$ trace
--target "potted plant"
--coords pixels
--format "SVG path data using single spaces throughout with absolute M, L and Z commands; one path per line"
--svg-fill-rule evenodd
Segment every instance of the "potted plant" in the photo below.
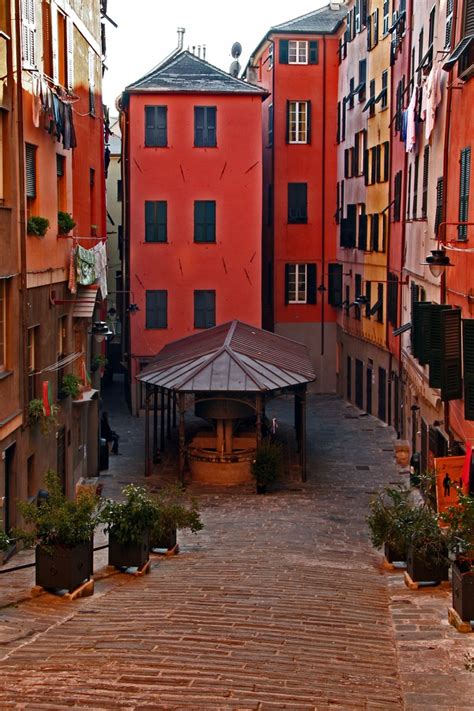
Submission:
M 77 225 L 71 214 L 66 212 L 60 211 L 58 213 L 58 233 L 61 235 L 66 235 Z
M 7 534 L 3 529 L 2 525 L 2 521 L 0 519 L 0 551 L 7 551 L 11 544 L 11 542 Z
M 50 469 L 46 474 L 45 481 L 48 495 L 43 498 L 40 505 L 35 502 L 19 502 L 18 506 L 27 528 L 14 530 L 16 538 L 23 541 L 29 546 L 36 545 L 35 554 L 36 584 L 48 590 L 61 589 L 73 590 L 92 577 L 92 556 L 91 551 L 93 535 L 97 520 L 99 499 L 90 492 L 81 491 L 75 500 L 69 500 L 65 495 L 58 475 Z
M 370 513 L 367 519 L 370 531 L 371 540 L 375 548 L 384 548 L 385 557 L 389 563 L 396 561 L 405 561 L 407 554 L 407 529 L 413 514 L 413 507 L 409 500 L 410 490 L 401 485 L 394 487 L 387 487 L 372 499 L 370 503 Z
M 454 609 L 463 621 L 469 621 L 474 620 L 474 497 L 458 491 L 459 502 L 457 506 L 451 506 L 439 516 L 450 528 L 451 534 L 452 550 L 455 555 L 455 560 L 452 565 L 452 601 Z
M 407 541 L 408 545 L 407 560 L 407 572 L 413 582 L 440 582 L 448 579 L 449 559 L 449 536 L 440 528 L 437 515 L 429 506 L 425 505 L 413 507 L 413 515 L 407 530 Z
M 106 366 L 108 361 L 106 357 L 104 356 L 105 355 L 99 354 L 92 360 L 91 366 L 91 370 L 92 372 L 96 372 L 99 368 L 102 369 Z
M 105 528 L 109 535 L 109 565 L 119 568 L 128 568 L 133 567 L 142 568 L 149 559 L 149 533 L 157 514 L 157 508 L 156 503 L 149 492 L 143 487 L 130 484 L 121 491 L 126 500 L 121 502 L 109 500 L 105 502 L 101 514 L 101 522 L 105 524 Z
M 261 494 L 266 493 L 268 487 L 274 483 L 279 478 L 282 468 L 282 451 L 280 445 L 265 440 L 257 449 L 255 457 L 252 463 L 252 473 L 256 481 L 257 493 Z
M 28 235 L 37 236 L 43 238 L 46 234 L 49 227 L 49 220 L 46 218 L 38 216 L 33 216 L 28 219 L 27 224 L 27 231 Z
M 150 533 L 150 548 L 172 550 L 177 544 L 177 530 L 189 529 L 193 534 L 199 532 L 203 527 L 196 499 L 185 496 L 184 488 L 178 486 L 171 486 L 165 488 L 155 496 L 157 510 Z
M 67 374 L 63 377 L 61 385 L 61 392 L 63 396 L 70 396 L 73 400 L 78 398 L 82 387 L 82 383 L 80 377 L 76 375 L 71 373 L 72 374 Z
M 50 404 L 50 415 L 46 415 L 43 401 L 39 399 L 34 399 L 29 402 L 28 409 L 28 418 L 31 425 L 39 424 L 43 435 L 47 435 L 51 430 L 54 427 L 58 425 L 57 416 L 60 407 L 54 404 Z

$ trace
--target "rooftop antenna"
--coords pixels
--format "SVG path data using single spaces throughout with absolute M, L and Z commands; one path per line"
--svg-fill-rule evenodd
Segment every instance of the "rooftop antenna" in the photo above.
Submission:
M 242 52 L 242 46 L 239 42 L 235 42 L 232 46 L 231 51 L 231 55 L 234 60 L 230 66 L 229 73 L 234 77 L 236 77 L 240 74 L 241 66 L 238 60 Z

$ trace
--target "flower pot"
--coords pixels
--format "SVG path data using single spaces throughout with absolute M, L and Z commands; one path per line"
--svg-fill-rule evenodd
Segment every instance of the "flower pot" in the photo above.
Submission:
M 176 546 L 177 542 L 177 529 L 175 528 L 165 533 L 157 539 L 152 541 L 150 547 L 153 548 L 165 549 L 170 550 Z
M 119 568 L 126 568 L 133 567 L 142 568 L 149 559 L 149 530 L 143 531 L 140 542 L 136 543 L 119 543 L 115 536 L 112 529 L 109 534 L 109 565 Z
M 401 550 L 394 547 L 389 544 L 385 543 L 384 546 L 384 554 L 387 561 L 389 563 L 406 561 L 406 550 Z
M 468 564 L 464 565 L 456 561 L 452 567 L 452 597 L 453 607 L 463 621 L 469 621 L 474 620 L 474 571 Z
M 66 589 L 71 592 L 85 581 L 89 580 L 92 574 L 92 557 L 91 552 L 92 542 L 85 542 L 73 547 L 69 547 L 58 545 L 49 547 L 46 551 L 43 546 L 38 545 L 35 550 L 36 584 L 46 589 Z
M 263 494 L 267 493 L 267 485 L 263 484 L 258 484 L 257 482 L 256 486 L 256 490 L 257 494 Z
M 448 580 L 448 560 L 431 560 L 421 557 L 410 545 L 407 555 L 407 571 L 413 582 L 438 582 Z

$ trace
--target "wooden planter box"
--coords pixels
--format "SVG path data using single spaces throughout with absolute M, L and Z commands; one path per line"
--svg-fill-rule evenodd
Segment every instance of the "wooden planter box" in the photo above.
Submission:
M 405 562 L 407 557 L 406 551 L 401 551 L 393 547 L 388 544 L 384 544 L 384 554 L 386 559 L 388 563 L 399 562 Z
M 109 534 L 109 565 L 119 568 L 125 568 L 136 567 L 140 569 L 144 566 L 149 559 L 149 531 L 143 531 L 141 542 L 137 543 L 132 543 L 122 544 L 117 541 L 113 533 L 112 529 Z
M 36 580 L 36 585 L 48 589 L 65 589 L 70 592 L 74 590 L 84 582 L 90 579 L 92 572 L 91 542 L 85 542 L 74 547 L 54 546 L 46 550 L 39 544 L 35 550 Z
M 454 561 L 452 568 L 452 595 L 453 607 L 463 621 L 469 622 L 474 619 L 474 571 L 468 565 L 466 570 L 462 569 L 466 566 Z
M 153 548 L 166 549 L 171 550 L 176 546 L 177 542 L 177 529 L 174 529 L 164 534 L 157 540 L 153 540 L 150 547 Z
M 413 582 L 439 582 L 448 580 L 448 573 L 449 565 L 448 561 L 444 562 L 433 562 L 419 557 L 410 545 L 407 555 L 407 571 Z

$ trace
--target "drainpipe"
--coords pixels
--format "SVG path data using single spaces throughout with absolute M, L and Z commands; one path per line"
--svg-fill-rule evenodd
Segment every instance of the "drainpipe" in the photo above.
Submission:
M 270 243 L 270 260 L 272 265 L 271 274 L 272 280 L 270 286 L 271 288 L 270 317 L 271 322 L 268 327 L 273 331 L 275 326 L 275 295 L 274 291 L 275 287 L 275 247 L 274 243 L 275 237 L 275 213 L 276 195 L 275 172 L 276 114 L 276 103 L 275 88 L 276 82 L 275 78 L 276 68 L 276 46 L 273 39 L 271 40 L 272 46 L 273 65 L 272 68 L 272 93 L 273 115 L 273 139 L 271 149 L 271 162 L 272 200 L 271 209 L 272 213 L 271 218 Z
M 324 54 L 323 67 L 323 114 L 322 137 L 323 146 L 322 149 L 322 216 L 321 222 L 322 232 L 321 272 L 322 276 L 321 283 L 324 287 L 325 261 L 325 219 L 326 197 L 326 50 L 326 36 L 323 36 L 323 50 Z M 325 348 L 325 291 L 321 289 L 321 356 L 324 356 Z
M 25 165 L 24 154 L 24 134 L 22 72 L 22 54 L 21 39 L 22 35 L 21 14 L 21 0 L 15 0 L 14 6 L 15 10 L 15 47 L 16 51 L 15 58 L 17 79 L 16 84 L 17 133 L 18 147 L 18 218 L 20 238 L 20 281 L 22 340 L 20 366 L 22 370 L 22 399 L 23 409 L 26 414 L 28 391 L 28 374 L 26 369 L 27 355 L 28 294 L 27 285 L 26 225 Z

